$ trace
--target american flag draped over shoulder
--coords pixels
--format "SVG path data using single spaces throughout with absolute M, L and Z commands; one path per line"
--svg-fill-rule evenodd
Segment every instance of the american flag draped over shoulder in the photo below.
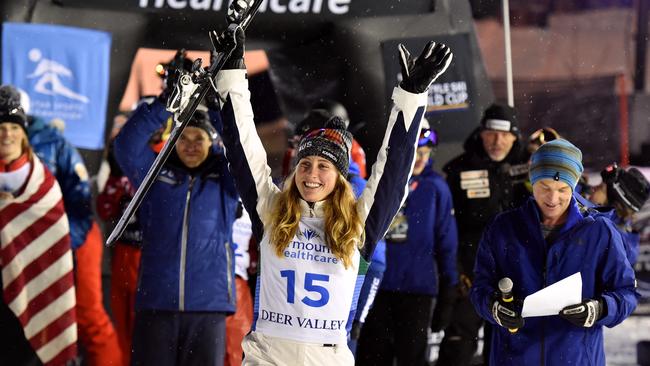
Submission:
M 60 365 L 76 356 L 77 331 L 75 309 L 75 291 L 73 273 L 73 261 L 71 252 L 68 221 L 65 213 L 60 189 L 51 173 L 46 170 L 38 158 L 34 155 L 32 167 L 25 190 L 16 197 L 6 200 L 0 200 L 0 267 L 2 271 L 3 299 L 22 324 L 25 335 L 41 361 L 46 365 Z

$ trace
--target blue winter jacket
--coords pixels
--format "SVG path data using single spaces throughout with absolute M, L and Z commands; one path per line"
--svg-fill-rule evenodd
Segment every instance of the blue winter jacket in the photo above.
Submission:
M 605 365 L 602 326 L 614 327 L 629 316 L 636 306 L 635 281 L 634 273 L 627 259 L 621 237 L 611 221 L 604 217 L 581 213 L 573 197 L 571 201 L 567 220 L 554 242 L 548 245 L 542 235 L 537 203 L 531 198 L 519 208 L 498 215 L 486 229 L 479 246 L 474 272 L 475 278 L 471 292 L 471 299 L 478 313 L 485 319 L 494 324 L 490 356 L 490 365 Z M 512 335 L 507 329 L 496 325 L 491 313 L 491 305 L 498 281 L 505 276 L 511 278 L 514 284 L 513 295 L 519 300 L 579 271 L 582 277 L 582 299 L 604 299 L 606 311 L 602 318 L 591 328 L 578 327 L 557 316 L 525 318 L 525 325 Z
M 623 239 L 627 257 L 631 265 L 634 266 L 638 258 L 639 253 L 640 239 L 640 233 L 632 229 L 632 225 L 631 220 L 626 220 L 620 217 L 614 212 L 613 220 Z
M 453 213 L 453 206 L 451 194 L 448 186 L 444 179 L 434 171 L 430 162 L 418 176 L 412 177 L 410 187 L 416 186 L 410 193 L 403 208 L 408 225 L 406 242 L 396 243 L 386 238 L 386 268 L 380 288 L 382 290 L 395 291 L 436 296 L 438 292 L 438 283 L 450 286 L 458 284 L 457 257 L 458 238 L 456 223 Z
M 91 194 L 87 171 L 81 157 L 78 152 L 57 129 L 47 124 L 39 117 L 29 116 L 28 132 L 30 143 L 34 152 L 56 178 L 62 192 L 65 209 L 69 222 L 72 248 L 76 249 L 84 243 L 92 223 Z
M 617 215 L 616 210 L 612 207 L 598 206 L 580 195 L 580 194 L 574 191 L 573 195 L 577 202 L 579 207 L 584 211 L 588 211 L 590 215 L 603 216 L 611 220 L 615 225 L 622 237 L 624 246 L 628 260 L 633 267 L 637 260 L 639 252 L 640 240 L 640 233 L 633 229 L 631 219 L 626 220 Z
M 214 153 L 195 171 L 190 171 L 181 164 L 174 152 L 151 187 L 138 211 L 143 233 L 143 246 L 136 303 L 136 309 L 153 309 L 173 311 L 206 311 L 231 312 L 235 311 L 234 263 L 234 249 L 232 243 L 232 226 L 235 219 L 238 197 L 223 155 Z M 170 116 L 163 104 L 156 100 L 149 104 L 143 103 L 124 126 L 114 142 L 115 156 L 123 171 L 135 186 L 139 186 L 155 158 L 155 154 L 148 145 L 148 139 Z M 212 124 L 220 131 L 221 125 L 218 113 L 211 113 Z

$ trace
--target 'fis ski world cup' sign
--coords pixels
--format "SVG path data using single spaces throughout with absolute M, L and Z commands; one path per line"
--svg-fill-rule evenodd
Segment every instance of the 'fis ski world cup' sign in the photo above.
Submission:
M 363 0 L 264 0 L 259 9 L 259 13 L 263 18 L 275 15 L 296 15 L 325 17 L 329 19 L 344 17 L 360 17 L 389 15 L 420 14 L 434 11 L 434 2 L 430 0 L 413 0 L 397 2 L 389 1 Z M 229 0 L 56 0 L 57 3 L 67 7 L 76 7 L 147 12 L 163 12 L 194 11 L 203 13 L 208 12 L 225 12 L 230 2 Z

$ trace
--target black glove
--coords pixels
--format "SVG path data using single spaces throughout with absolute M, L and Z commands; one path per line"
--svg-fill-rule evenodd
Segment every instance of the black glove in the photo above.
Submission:
M 501 296 L 495 296 L 493 301 L 492 312 L 493 317 L 498 324 L 513 331 L 524 326 L 524 320 L 517 308 L 517 303 L 514 301 L 507 302 L 503 300 Z
M 457 286 L 444 286 L 440 288 L 432 318 L 431 327 L 432 332 L 438 332 L 446 329 L 451 321 L 455 304 L 458 294 L 458 290 Z
M 603 299 L 587 299 L 580 303 L 568 306 L 562 309 L 559 314 L 563 318 L 575 325 L 581 327 L 590 327 L 604 315 L 605 311 L 605 304 Z
M 227 18 L 228 23 L 230 24 L 234 23 L 239 24 L 243 21 L 244 17 L 248 12 L 250 8 L 253 4 L 255 0 L 234 0 L 231 4 L 228 9 Z
M 231 24 L 227 29 L 220 34 L 210 33 L 213 45 L 216 51 L 222 53 L 228 53 L 232 48 L 232 52 L 229 58 L 224 65 L 223 70 L 234 69 L 246 69 L 244 61 L 245 35 L 244 30 L 238 24 Z
M 410 53 L 403 44 L 399 44 L 398 48 L 399 52 L 400 64 L 403 78 L 400 85 L 403 90 L 413 93 L 419 94 L 426 91 L 434 80 L 445 71 L 451 62 L 453 55 L 450 49 L 445 44 L 430 41 L 424 48 L 419 57 L 412 59 Z
M 190 71 L 192 63 L 187 57 L 187 53 L 185 49 L 179 49 L 169 63 L 162 65 L 164 69 L 163 82 L 164 80 L 164 88 L 158 98 L 163 104 L 166 104 L 169 97 L 173 92 L 179 78 L 181 71 Z

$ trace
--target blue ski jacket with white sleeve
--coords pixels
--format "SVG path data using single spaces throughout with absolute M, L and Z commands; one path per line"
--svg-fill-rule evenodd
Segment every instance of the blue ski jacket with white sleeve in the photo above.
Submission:
M 260 273 L 256 295 L 253 331 L 267 335 L 300 342 L 345 345 L 357 306 L 357 297 L 376 244 L 383 236 L 406 196 L 407 184 L 413 165 L 420 126 L 427 100 L 427 93 L 413 94 L 396 87 L 392 97 L 394 104 L 387 125 L 384 139 L 366 186 L 357 201 L 356 207 L 364 225 L 365 240 L 352 257 L 352 266 L 345 267 L 340 259 L 333 255 L 326 243 L 324 223 L 324 202 L 317 202 L 312 206 L 301 200 L 301 215 L 297 232 L 282 254 L 278 256 L 269 240 L 272 208 L 281 190 L 273 183 L 263 146 L 256 132 L 245 70 L 222 70 L 217 77 L 217 87 L 222 105 L 226 154 L 242 201 L 251 217 L 254 234 L 260 244 Z

